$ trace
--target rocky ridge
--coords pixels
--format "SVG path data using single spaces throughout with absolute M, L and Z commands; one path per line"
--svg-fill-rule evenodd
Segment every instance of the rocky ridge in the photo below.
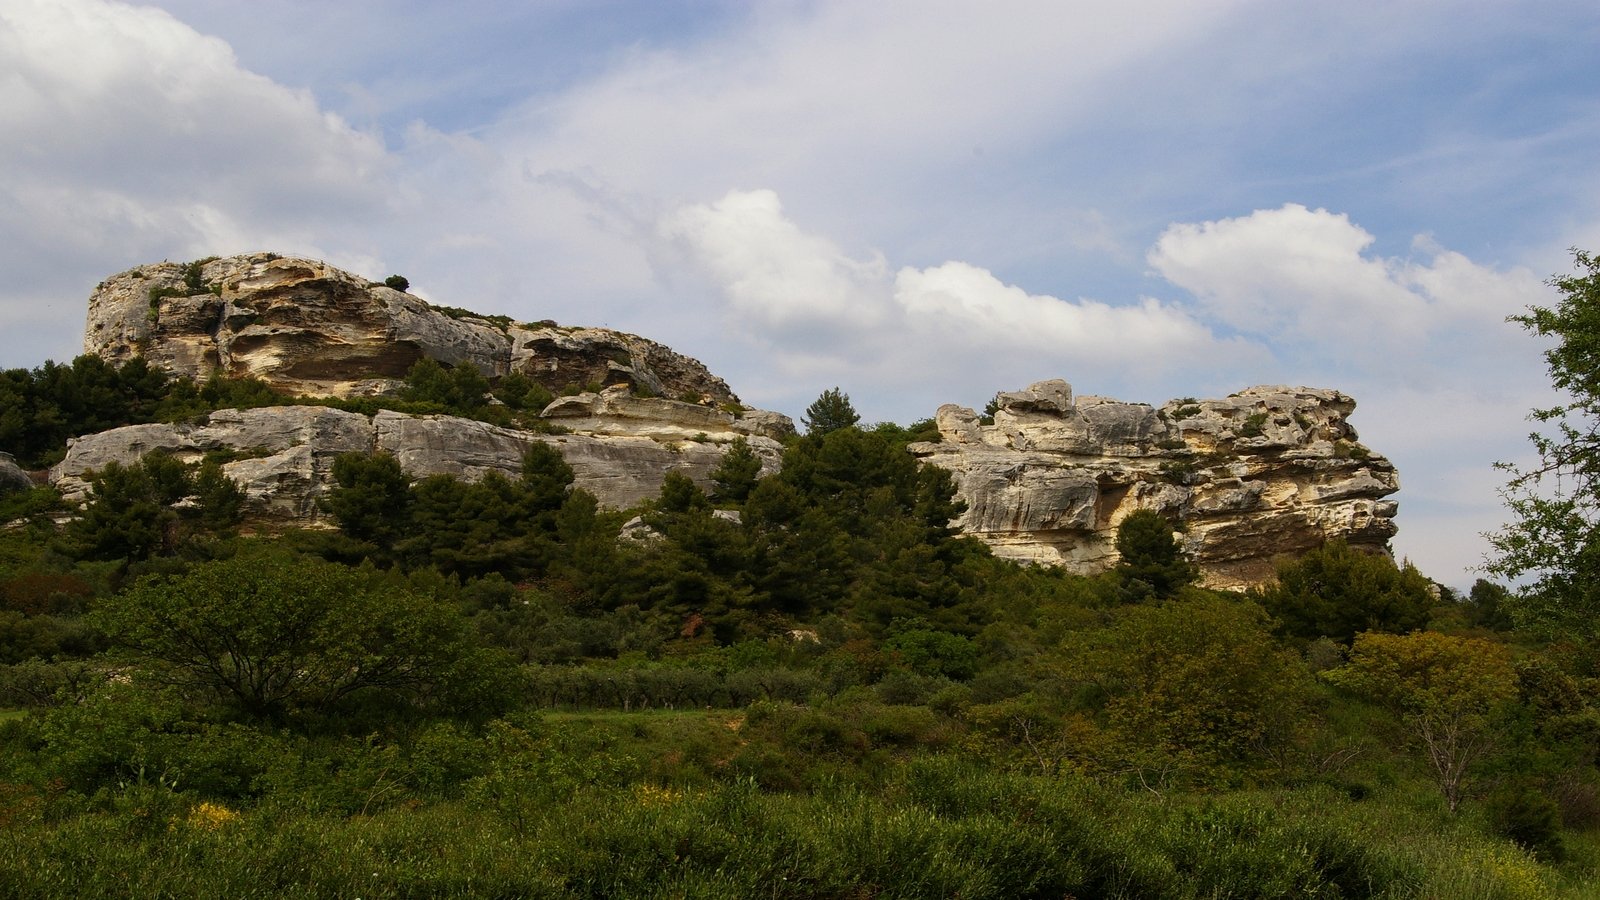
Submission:
M 76 439 L 49 478 L 70 497 L 83 497 L 92 471 L 160 449 L 188 461 L 211 456 L 245 488 L 257 516 L 297 521 L 317 521 L 335 457 L 344 452 L 390 452 L 416 477 L 439 473 L 475 478 L 491 470 L 515 475 L 524 449 L 535 442 L 553 444 L 575 470 L 578 484 L 615 509 L 655 496 L 667 471 L 682 471 L 704 486 L 731 441 L 744 437 L 774 472 L 793 424 L 785 415 L 744 408 L 727 385 L 698 362 L 649 340 L 605 329 L 528 325 L 431 307 L 419 298 L 311 260 L 254 254 L 187 264 L 164 263 L 131 269 L 100 284 L 91 298 L 84 348 L 116 363 L 139 354 L 175 374 L 201 379 L 214 372 L 255 376 L 290 394 L 348 396 L 384 394 L 419 358 L 475 367 L 492 379 L 518 371 L 562 395 L 540 416 L 560 434 L 519 431 L 452 416 L 367 415 L 314 405 L 220 411 L 188 424 L 130 426 Z M 1335 390 L 1258 386 L 1219 400 L 1174 399 L 1159 408 L 1090 396 L 1075 397 L 1069 384 L 1054 379 L 996 396 L 992 419 L 953 404 L 938 409 L 939 441 L 911 445 L 914 455 L 951 471 L 967 509 L 955 525 L 987 542 L 999 556 L 1093 573 L 1115 564 L 1115 528 L 1132 510 L 1154 508 L 1180 523 L 1182 540 L 1210 587 L 1241 588 L 1271 580 L 1275 560 L 1339 537 L 1360 548 L 1383 553 L 1395 529 L 1397 476 L 1390 462 L 1361 445 L 1348 420 L 1356 402 Z
M 658 494 L 666 472 L 679 471 L 706 486 L 730 439 L 745 437 L 770 472 L 777 469 L 782 446 L 770 437 L 738 431 L 738 422 L 717 433 L 722 443 L 710 439 L 662 440 L 644 435 L 603 433 L 543 434 L 504 428 L 473 420 L 443 415 L 413 416 L 386 410 L 370 416 L 316 405 L 216 411 L 199 422 L 126 426 L 72 440 L 65 459 L 50 470 L 50 480 L 71 501 L 86 497 L 91 473 L 114 461 L 126 465 L 155 450 L 191 463 L 209 456 L 222 462 L 222 471 L 243 488 L 255 517 L 311 523 L 324 517 L 317 502 L 332 488 L 332 463 L 343 452 L 388 452 L 414 477 L 445 473 L 471 480 L 493 470 L 514 478 L 520 473 L 522 453 L 535 442 L 553 445 L 574 470 L 577 485 L 593 493 L 603 505 L 626 509 Z
M 608 329 L 560 327 L 551 322 L 524 324 L 432 306 L 417 297 L 311 259 L 259 253 L 182 264 L 167 262 L 136 267 L 106 279 L 90 295 L 83 350 L 117 363 L 139 354 L 168 372 L 202 380 L 214 372 L 260 378 L 276 388 L 299 395 L 344 397 L 381 394 L 392 389 L 418 359 L 429 358 L 451 367 L 471 364 L 491 379 L 518 371 L 552 391 L 622 385 L 641 392 L 700 403 L 739 405 L 737 396 L 701 363 L 648 339 Z
M 1093 573 L 1116 563 L 1115 528 L 1130 512 L 1144 507 L 1161 511 L 1182 525 L 1181 539 L 1209 587 L 1241 588 L 1271 580 L 1275 560 L 1340 537 L 1359 548 L 1382 553 L 1395 532 L 1396 503 L 1382 499 L 1398 490 L 1398 475 L 1389 461 L 1361 445 L 1348 420 L 1356 401 L 1336 391 L 1272 386 L 1253 387 L 1220 400 L 1173 400 L 1159 408 L 1090 396 L 1074 398 L 1070 384 L 1054 379 L 998 395 L 991 425 L 971 409 L 947 404 L 937 411 L 941 442 L 913 444 L 910 450 L 927 462 L 950 470 L 968 507 L 957 526 L 987 542 L 999 556 Z

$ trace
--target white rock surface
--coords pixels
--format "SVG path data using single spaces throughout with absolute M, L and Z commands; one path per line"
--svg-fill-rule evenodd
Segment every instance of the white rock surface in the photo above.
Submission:
M 1158 408 L 1087 396 L 1075 399 L 1066 382 L 1054 380 L 998 395 L 993 424 L 983 425 L 974 410 L 948 405 L 937 411 L 941 442 L 916 444 L 911 449 L 927 462 L 950 470 L 968 507 L 957 525 L 988 542 L 999 556 L 1093 573 L 1115 564 L 1115 528 L 1130 512 L 1144 507 L 1165 512 L 1185 525 L 1185 544 L 1211 587 L 1241 588 L 1271 580 L 1277 557 L 1300 553 L 1337 536 L 1358 547 L 1381 553 L 1394 533 L 1395 503 L 1381 499 L 1399 489 L 1394 466 L 1358 443 L 1348 420 L 1356 402 L 1337 391 L 1273 386 L 1251 388 L 1221 400 L 1174 400 Z
M 152 450 L 162 450 L 186 461 L 198 461 L 210 453 L 222 455 L 224 472 L 245 488 L 254 514 L 275 518 L 314 521 L 321 517 L 317 502 L 332 485 L 332 462 L 341 452 L 391 452 L 414 478 L 443 473 L 474 480 L 490 470 L 517 476 L 524 450 L 534 442 L 553 445 L 574 469 L 577 485 L 594 493 L 603 505 L 623 509 L 657 495 L 667 471 L 681 471 L 709 490 L 711 474 L 726 450 L 728 442 L 696 441 L 664 442 L 646 437 L 569 434 L 557 435 L 518 431 L 451 416 L 410 416 L 384 410 L 371 417 L 324 407 L 293 406 L 215 412 L 200 423 L 128 426 L 72 440 L 66 458 L 50 471 L 51 481 L 71 500 L 85 497 L 90 473 L 113 461 L 128 465 Z M 768 471 L 777 469 L 782 446 L 768 437 L 747 437 Z

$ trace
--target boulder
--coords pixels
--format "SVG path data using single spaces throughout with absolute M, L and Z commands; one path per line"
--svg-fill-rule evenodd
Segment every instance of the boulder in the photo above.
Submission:
M 34 486 L 29 474 L 19 466 L 12 455 L 8 453 L 0 452 L 0 496 L 21 491 L 29 490 Z

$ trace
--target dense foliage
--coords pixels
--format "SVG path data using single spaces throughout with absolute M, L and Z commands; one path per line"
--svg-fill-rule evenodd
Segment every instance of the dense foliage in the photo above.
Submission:
M 962 509 L 947 471 L 919 465 L 905 445 L 934 437 L 926 424 L 864 428 L 835 389 L 771 475 L 747 444 L 734 444 L 705 488 L 669 473 L 657 498 L 633 511 L 602 511 L 551 444 L 533 443 L 516 474 L 415 478 L 391 455 L 350 454 L 336 459 L 325 509 L 338 528 L 241 535 L 241 497 L 213 460 L 187 466 L 160 454 L 95 473 L 88 505 L 64 526 L 60 501 L 45 489 L 0 498 L 0 691 L 0 892 L 8 896 L 331 895 L 930 897 L 1583 897 L 1600 874 L 1600 652 L 1581 638 L 1548 643 L 1506 629 L 1518 595 L 1486 581 L 1459 604 L 1412 569 L 1332 543 L 1282 567 L 1277 585 L 1251 596 L 1202 589 L 1168 519 L 1130 514 L 1116 536 L 1122 564 L 1094 579 L 1006 563 L 950 527 Z M 408 382 L 412 407 L 519 416 L 540 403 L 527 384 L 489 385 L 477 372 L 421 366 Z M 256 391 L 239 381 L 170 387 L 150 409 L 199 405 Z
M 1503 494 L 1516 521 L 1490 538 L 1497 552 L 1489 568 L 1508 579 L 1531 575 L 1533 583 L 1510 607 L 1511 616 L 1523 624 L 1594 636 L 1600 628 L 1600 455 L 1600 259 L 1586 252 L 1574 251 L 1577 274 L 1556 277 L 1551 283 L 1561 296 L 1555 307 L 1532 307 L 1527 314 L 1510 318 L 1531 332 L 1556 343 L 1544 353 L 1551 379 L 1563 402 L 1532 411 L 1532 418 L 1552 430 L 1529 435 L 1540 460 L 1531 467 L 1502 466 L 1512 477 Z

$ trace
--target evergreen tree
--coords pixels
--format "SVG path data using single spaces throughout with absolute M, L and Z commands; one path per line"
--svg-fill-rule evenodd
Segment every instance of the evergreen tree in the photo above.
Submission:
M 1124 518 L 1117 529 L 1116 546 L 1121 558 L 1116 570 L 1123 587 L 1124 600 L 1135 601 L 1148 597 L 1167 599 L 1198 577 L 1197 569 L 1182 555 L 1182 549 L 1174 538 L 1172 525 L 1154 510 L 1139 509 Z
M 411 498 L 409 480 L 396 458 L 386 453 L 367 454 L 355 452 L 343 454 L 335 459 L 332 472 L 336 485 L 322 501 L 323 508 L 332 515 L 346 534 L 355 539 L 369 542 L 386 551 L 405 532 Z
M 1283 632 L 1306 641 L 1324 636 L 1349 645 L 1360 631 L 1405 633 L 1427 626 L 1435 600 L 1432 583 L 1410 564 L 1398 568 L 1386 555 L 1358 552 L 1342 541 L 1333 541 L 1295 561 L 1279 566 L 1277 583 L 1260 593 L 1261 604 L 1278 619 Z
M 850 402 L 848 395 L 836 387 L 825 391 L 806 409 L 803 420 L 808 435 L 819 436 L 841 429 L 856 426 L 861 418 Z
M 712 497 L 716 502 L 738 506 L 744 503 L 760 478 L 762 460 L 754 451 L 744 437 L 739 437 L 730 444 L 719 463 L 710 476 L 714 486 Z

